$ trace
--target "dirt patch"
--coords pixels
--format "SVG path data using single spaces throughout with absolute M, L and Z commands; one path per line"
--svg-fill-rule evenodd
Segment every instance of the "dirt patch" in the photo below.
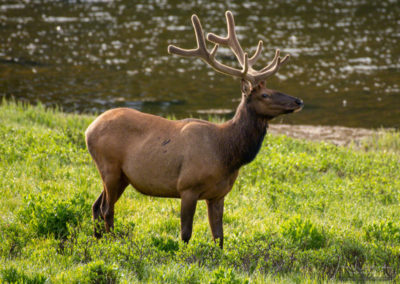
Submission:
M 269 127 L 268 133 L 275 134 L 283 134 L 290 137 L 303 139 L 317 141 L 326 141 L 332 143 L 336 145 L 345 146 L 349 145 L 352 141 L 356 143 L 365 138 L 373 135 L 376 131 L 368 129 L 358 128 L 351 128 L 339 126 L 321 126 L 299 125 L 271 124 Z

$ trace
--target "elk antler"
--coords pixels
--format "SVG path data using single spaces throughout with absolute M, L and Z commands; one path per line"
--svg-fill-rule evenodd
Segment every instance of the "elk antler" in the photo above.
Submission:
M 279 55 L 281 53 L 277 50 L 274 58 L 270 64 L 259 71 L 253 69 L 252 67 L 258 59 L 262 50 L 263 42 L 259 41 L 255 54 L 249 59 L 247 53 L 244 52 L 236 36 L 234 20 L 232 13 L 228 10 L 226 13 L 228 35 L 224 38 L 211 33 L 207 34 L 207 40 L 216 44 L 215 45 L 211 52 L 208 51 L 205 43 L 203 31 L 199 20 L 196 15 L 192 15 L 192 23 L 195 31 L 197 43 L 197 48 L 188 50 L 171 45 L 168 46 L 168 52 L 182 56 L 191 57 L 199 57 L 214 68 L 216 71 L 244 79 L 250 82 L 254 86 L 277 72 L 281 66 L 287 62 L 290 55 L 286 55 L 282 60 Z M 243 70 L 236 69 L 225 65 L 217 61 L 215 57 L 219 45 L 228 46 L 235 55 Z
M 215 55 L 218 49 L 218 44 L 215 45 L 211 52 L 208 51 L 205 41 L 203 32 L 200 21 L 197 15 L 192 15 L 192 22 L 195 32 L 197 44 L 197 49 L 183 49 L 170 44 L 168 47 L 168 53 L 188 57 L 198 57 L 200 58 L 213 67 L 216 71 L 236 77 L 244 78 L 244 77 L 248 70 L 248 65 L 247 54 L 245 54 L 243 59 L 242 70 L 236 69 L 218 62 L 215 58 Z

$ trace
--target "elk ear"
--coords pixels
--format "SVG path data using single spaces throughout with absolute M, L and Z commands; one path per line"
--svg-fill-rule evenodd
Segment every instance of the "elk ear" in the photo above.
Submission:
M 244 94 L 246 96 L 250 95 L 251 91 L 252 91 L 252 87 L 251 83 L 243 79 L 241 81 L 241 88 L 242 94 Z

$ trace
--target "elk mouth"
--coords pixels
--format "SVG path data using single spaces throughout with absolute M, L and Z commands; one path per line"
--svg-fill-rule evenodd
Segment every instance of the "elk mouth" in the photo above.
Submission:
M 301 111 L 302 110 L 304 106 L 304 102 L 300 99 L 298 99 L 296 98 L 295 102 L 296 106 L 290 111 L 294 113 Z
M 281 109 L 283 112 L 283 114 L 295 113 L 301 111 L 303 109 L 304 105 L 303 102 L 302 104 L 294 106 L 287 106 L 283 108 L 283 111 L 281 107 Z
M 304 102 L 301 99 L 284 94 L 277 92 L 274 98 L 273 99 L 272 105 L 270 105 L 270 109 L 273 110 L 277 111 L 281 114 L 285 114 L 298 112 L 302 110 L 304 106 Z
M 298 112 L 302 110 L 304 106 L 304 102 L 303 104 L 299 106 L 295 109 L 293 110 L 293 114 L 294 113 Z

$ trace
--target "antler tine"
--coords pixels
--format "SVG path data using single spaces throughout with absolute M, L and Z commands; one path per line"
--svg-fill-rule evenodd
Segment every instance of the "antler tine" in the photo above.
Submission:
M 286 54 L 288 55 L 284 55 L 286 56 L 281 60 L 280 67 L 287 63 L 290 59 L 290 54 Z
M 254 80 L 255 78 L 255 82 L 259 82 L 264 80 L 269 77 L 275 74 L 280 68 L 282 66 L 287 63 L 290 58 L 290 55 L 286 55 L 282 60 L 279 56 L 279 50 L 277 50 L 276 53 L 276 55 L 273 61 L 270 65 L 263 69 L 255 75 Z
M 249 59 L 249 65 L 252 66 L 254 65 L 259 58 L 260 54 L 261 55 L 263 44 L 262 40 L 260 40 L 257 47 L 256 51 L 253 56 Z
M 214 59 L 217 51 L 219 47 L 218 43 L 217 45 L 216 43 L 210 54 L 210 58 L 213 59 Z
M 192 22 L 195 32 L 198 49 L 200 52 L 204 52 L 207 56 L 208 55 L 208 51 L 206 46 L 203 30 L 199 19 L 196 14 L 192 15 Z
M 215 58 L 216 53 L 219 46 L 220 45 L 216 44 L 210 53 L 207 48 L 206 45 L 203 32 L 199 18 L 195 14 L 192 17 L 192 22 L 195 32 L 197 44 L 197 48 L 193 49 L 183 49 L 170 44 L 168 47 L 168 51 L 170 54 L 174 54 L 187 57 L 199 57 L 207 63 L 217 71 L 226 74 L 241 78 L 245 78 L 247 74 L 249 67 L 248 61 L 247 54 L 244 55 L 244 61 L 242 66 L 242 70 L 236 69 L 218 62 Z
M 170 44 L 168 47 L 168 53 L 188 57 L 195 56 L 199 56 L 203 58 L 208 56 L 208 52 L 206 46 L 203 31 L 198 17 L 194 14 L 191 19 L 192 20 L 192 24 L 194 28 L 196 39 L 197 44 L 197 48 L 193 49 L 183 49 Z
M 196 49 L 184 49 L 177 47 L 173 45 L 169 45 L 168 48 L 168 53 L 170 54 L 174 54 L 186 57 L 194 56 L 192 55 L 198 50 Z
M 263 72 L 261 72 L 257 73 L 254 77 L 255 82 L 259 82 L 262 81 L 276 73 L 279 69 L 279 66 L 281 59 L 279 56 L 278 58 L 275 65 L 271 68 Z
M 278 48 L 275 53 L 274 59 L 271 62 L 271 63 L 259 71 L 261 73 L 262 73 L 272 68 L 277 65 L 276 64 L 277 62 L 280 57 L 279 58 L 280 52 L 280 51 Z
M 228 46 L 230 47 L 237 58 L 239 62 L 243 67 L 244 63 L 244 52 L 236 36 L 234 18 L 232 12 L 228 11 L 226 11 L 225 15 L 226 17 L 228 34 L 226 38 L 222 37 L 216 35 L 212 33 L 207 34 L 207 40 L 216 44 L 220 44 L 223 45 Z
M 243 65 L 242 72 L 243 77 L 246 77 L 247 74 L 249 69 L 249 64 L 250 66 L 249 62 L 248 55 L 247 53 L 244 53 L 244 61 Z

